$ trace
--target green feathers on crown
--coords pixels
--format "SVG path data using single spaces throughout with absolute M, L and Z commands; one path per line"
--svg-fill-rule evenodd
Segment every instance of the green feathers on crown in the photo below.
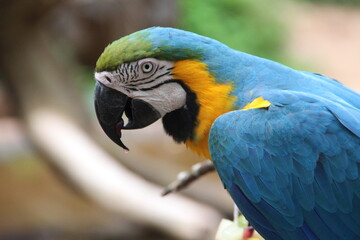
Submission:
M 187 59 L 201 59 L 203 52 L 202 45 L 203 47 L 202 37 L 192 33 L 170 28 L 154 27 L 142 30 L 121 38 L 115 41 L 106 47 L 104 51 L 99 58 L 96 64 L 96 72 L 107 71 L 114 71 L 121 63 L 129 62 L 149 57 L 153 57 L 162 60 L 166 60 L 173 61 Z M 209 42 L 208 38 L 205 42 Z
M 96 64 L 96 72 L 106 71 L 110 71 L 114 70 L 121 64 L 125 62 L 129 62 L 143 58 L 150 57 L 156 55 L 157 50 L 153 48 L 153 45 L 149 42 L 145 40 L 147 34 L 144 32 L 136 32 L 136 33 L 126 36 L 115 41 L 110 44 L 106 47 L 104 51 L 99 58 Z

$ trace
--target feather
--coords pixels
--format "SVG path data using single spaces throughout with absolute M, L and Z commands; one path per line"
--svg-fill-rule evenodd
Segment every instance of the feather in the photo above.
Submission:
M 312 210 L 314 211 L 307 211 L 304 213 L 304 217 L 306 221 L 310 227 L 311 231 L 320 239 L 323 240 L 338 239 L 341 237 L 330 227 L 329 227 L 319 215 L 316 210 Z
M 337 214 L 331 213 L 320 207 L 319 206 L 316 210 L 320 217 L 326 221 L 326 224 L 331 227 L 333 231 L 337 233 L 340 237 L 336 239 L 350 240 L 353 239 L 353 240 L 358 239 L 358 236 L 347 226 L 340 219 Z
M 241 212 L 244 214 L 251 224 L 251 225 L 255 227 L 260 234 L 268 239 L 275 240 L 285 240 L 279 236 L 271 226 L 270 222 L 255 208 L 254 207 L 252 203 L 243 193 L 237 185 L 233 184 L 231 184 L 229 188 L 230 196 L 237 201 L 235 201 L 240 207 Z
M 359 153 L 360 139 L 343 126 L 341 122 L 318 101 L 308 101 L 301 102 L 301 95 L 294 104 L 289 101 L 278 106 L 272 99 L 272 104 L 268 111 L 257 109 L 242 111 L 234 111 L 223 115 L 216 120 L 210 132 L 210 152 L 221 179 L 226 179 L 229 185 L 234 184 L 243 192 L 242 198 L 246 197 L 248 215 L 256 211 L 257 215 L 251 216 L 245 216 L 255 222 L 261 213 L 262 224 L 270 224 L 266 228 L 275 230 L 281 238 L 294 240 L 301 239 L 339 239 L 343 240 L 360 238 L 358 227 L 360 217 L 359 196 L 360 190 Z M 233 140 L 226 141 L 231 152 L 219 154 L 213 151 L 224 138 Z M 237 170 L 233 178 L 229 178 L 226 171 L 233 166 Z M 241 210 L 243 201 L 237 201 L 234 190 L 229 189 L 230 193 Z M 257 129 L 252 131 L 253 122 L 266 122 L 266 124 L 256 124 Z M 221 139 L 217 133 L 217 127 L 221 125 Z M 227 123 L 231 123 L 231 128 L 227 130 Z M 258 137 L 263 131 L 265 136 Z
M 305 184 L 297 177 L 293 177 L 292 179 L 293 187 L 293 191 L 294 197 L 299 203 L 305 211 L 310 211 L 314 208 L 315 204 L 315 200 L 314 191 L 312 183 L 310 184 Z

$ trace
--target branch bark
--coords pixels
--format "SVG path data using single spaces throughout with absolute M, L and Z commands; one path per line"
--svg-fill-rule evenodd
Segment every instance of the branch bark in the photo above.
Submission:
M 220 217 L 217 212 L 205 206 L 187 198 L 177 195 L 161 198 L 162 188 L 147 182 L 124 168 L 103 150 L 70 120 L 55 111 L 46 108 L 32 111 L 28 118 L 29 129 L 36 142 L 51 158 L 54 163 L 68 175 L 70 179 L 95 201 L 113 211 L 118 212 L 129 218 L 163 230 L 168 233 L 181 239 L 210 239 L 215 233 Z

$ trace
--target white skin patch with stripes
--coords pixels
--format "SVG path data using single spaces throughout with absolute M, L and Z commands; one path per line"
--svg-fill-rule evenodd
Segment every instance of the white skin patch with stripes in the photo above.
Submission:
M 186 101 L 186 93 L 182 86 L 178 82 L 179 80 L 173 78 L 172 70 L 174 65 L 174 63 L 170 61 L 158 60 L 154 58 L 146 58 L 140 60 L 122 64 L 114 71 L 95 72 L 95 79 L 108 87 L 119 91 L 134 99 L 140 99 L 151 104 L 162 116 L 185 105 Z

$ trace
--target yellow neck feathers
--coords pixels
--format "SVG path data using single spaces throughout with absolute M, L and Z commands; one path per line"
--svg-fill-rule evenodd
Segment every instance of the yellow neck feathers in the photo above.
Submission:
M 230 93 L 234 88 L 229 84 L 217 84 L 215 79 L 207 70 L 206 64 L 196 60 L 182 60 L 175 63 L 173 70 L 174 78 L 182 80 L 196 95 L 199 106 L 199 113 L 197 119 L 197 125 L 195 131 L 195 136 L 193 140 L 186 140 L 186 146 L 197 153 L 209 159 L 211 158 L 208 146 L 208 137 L 211 126 L 217 117 L 231 110 L 236 98 L 235 96 L 231 96 Z

